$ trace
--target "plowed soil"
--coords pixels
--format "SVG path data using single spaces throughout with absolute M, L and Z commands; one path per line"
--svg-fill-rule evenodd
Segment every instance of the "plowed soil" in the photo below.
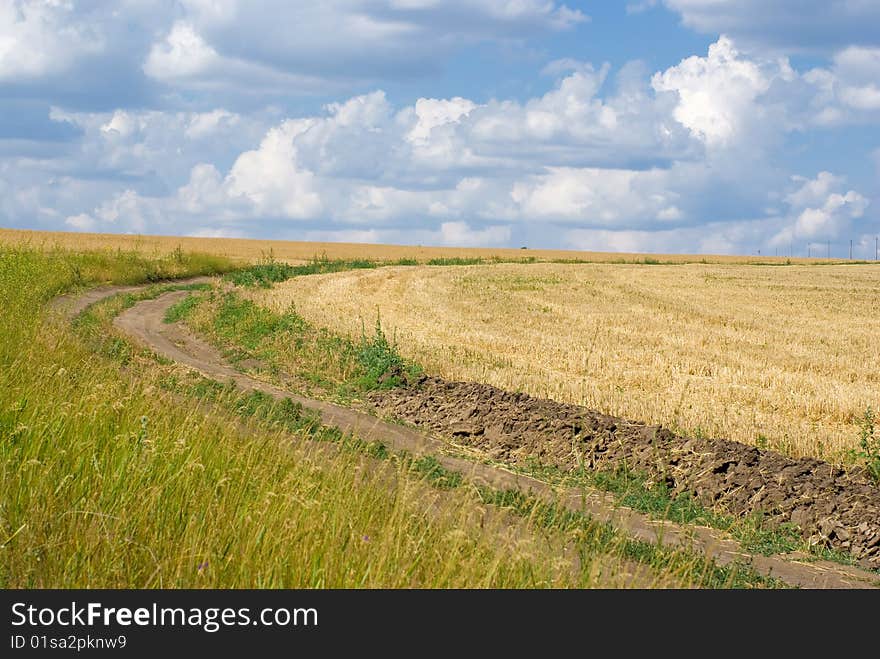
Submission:
M 794 522 L 811 542 L 851 553 L 862 565 L 880 569 L 880 489 L 861 468 L 846 471 L 818 459 L 797 459 L 730 440 L 682 437 L 660 426 L 611 417 L 582 407 L 532 397 L 477 383 L 447 381 L 429 376 L 407 387 L 373 392 L 370 400 L 381 412 L 453 438 L 458 444 L 475 447 L 491 458 L 510 464 L 526 465 L 532 459 L 568 472 L 582 465 L 596 469 L 624 468 L 645 474 L 655 482 L 665 482 L 674 494 L 690 492 L 701 504 L 739 516 L 762 511 L 772 523 Z

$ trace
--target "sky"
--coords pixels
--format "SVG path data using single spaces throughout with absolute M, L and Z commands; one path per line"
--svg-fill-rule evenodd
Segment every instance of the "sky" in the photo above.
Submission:
M 880 0 L 602 0 L 563 3 L 552 0 L 196 0 L 0 0 L 0 226 L 33 229 L 432 245 L 517 247 L 679 253 L 848 256 L 851 239 L 855 258 L 874 258 L 880 216 Z

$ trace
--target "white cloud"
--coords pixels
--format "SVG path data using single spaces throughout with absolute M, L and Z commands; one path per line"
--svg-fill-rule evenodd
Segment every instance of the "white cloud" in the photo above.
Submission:
M 187 77 L 203 73 L 216 66 L 221 62 L 220 56 L 195 30 L 193 26 L 183 21 L 177 21 L 163 40 L 154 44 L 142 68 L 148 76 L 160 79 L 170 79 Z
M 0 81 L 20 80 L 61 73 L 68 69 L 74 61 L 82 57 L 102 52 L 105 44 L 102 34 L 90 24 L 88 19 L 84 20 L 78 15 L 72 2 L 60 0 L 4 0 L 0 5 Z
M 710 46 L 707 57 L 692 56 L 652 78 L 652 85 L 657 92 L 669 92 L 677 95 L 678 101 L 674 111 L 675 118 L 709 146 L 725 145 L 738 138 L 749 126 L 762 120 L 762 107 L 757 99 L 769 89 L 774 79 L 791 81 L 796 76 L 786 60 L 760 61 L 743 57 L 730 38 L 723 36 Z
M 70 216 L 65 219 L 65 224 L 75 230 L 82 231 L 92 231 L 97 225 L 96 220 L 88 214 L 82 213 L 81 214 Z
M 859 233 L 855 221 L 863 216 L 869 202 L 863 195 L 854 190 L 843 191 L 844 179 L 829 172 L 820 172 L 814 180 L 794 177 L 794 182 L 802 184 L 799 188 L 788 194 L 785 199 L 790 209 L 788 223 L 769 241 L 772 246 L 785 246 L 795 242 L 836 239 L 847 234 Z
M 229 85 L 229 80 L 262 80 L 268 88 L 286 83 L 303 91 L 324 91 L 337 82 L 365 81 L 435 69 L 439 58 L 462 46 L 482 42 L 508 42 L 529 34 L 566 30 L 588 19 L 583 13 L 550 0 L 451 0 L 447 2 L 347 0 L 292 2 L 285 0 L 227 0 L 211 2 L 182 0 L 181 16 L 160 39 L 153 43 L 142 67 L 147 76 L 172 84 L 196 80 L 207 86 Z
M 448 99 L 433 99 L 421 98 L 416 101 L 414 109 L 417 120 L 415 125 L 406 136 L 409 142 L 421 146 L 426 146 L 430 144 L 433 130 L 438 127 L 444 126 L 451 123 L 458 123 L 460 119 L 468 114 L 477 106 L 472 101 L 459 97 Z
M 155 176 L 176 187 L 193 166 L 206 159 L 223 160 L 235 157 L 250 145 L 258 141 L 266 129 L 266 121 L 258 115 L 243 116 L 221 108 L 205 112 L 174 112 L 117 110 L 111 113 L 85 113 L 69 112 L 53 107 L 49 115 L 52 121 L 71 125 L 82 131 L 83 135 L 75 163 L 67 163 L 71 172 L 112 172 L 129 176 Z
M 657 219 L 669 220 L 671 212 L 680 218 L 682 213 L 677 209 L 671 210 L 678 195 L 670 190 L 670 174 L 663 170 L 634 171 L 587 168 L 552 168 L 549 172 L 515 184 L 510 192 L 519 217 L 531 219 L 551 219 L 558 222 L 597 227 L 616 226 L 626 223 L 645 224 Z
M 196 113 L 190 117 L 188 124 L 185 130 L 186 137 L 193 139 L 200 139 L 205 138 L 232 128 L 239 124 L 240 117 L 238 114 L 227 111 L 223 109 L 216 109 L 212 111 L 203 113 Z
M 482 229 L 472 229 L 466 222 L 443 222 L 440 226 L 440 233 L 441 241 L 444 245 L 455 246 L 494 246 L 507 244 L 511 236 L 511 227 L 503 225 L 490 226 Z
M 830 69 L 816 68 L 806 73 L 804 78 L 816 88 L 817 92 L 811 104 L 815 111 L 816 124 L 833 124 L 871 120 L 880 120 L 880 48 L 848 47 L 834 55 Z
M 281 215 L 294 219 L 314 216 L 322 211 L 323 205 L 320 197 L 314 188 L 314 176 L 311 171 L 300 169 L 297 162 L 297 151 L 293 139 L 313 126 L 310 120 L 290 120 L 269 131 L 258 149 L 243 153 L 238 157 L 227 178 L 227 187 L 230 197 L 242 196 L 251 201 L 257 213 L 268 215 Z
M 853 232 L 863 221 L 870 193 L 844 187 L 843 178 L 826 172 L 791 183 L 772 151 L 789 132 L 815 130 L 817 125 L 870 121 L 877 51 L 863 47 L 842 49 L 825 67 L 798 74 L 787 60 L 741 49 L 731 38 L 721 37 L 707 51 L 651 76 L 642 63 L 631 63 L 618 70 L 570 58 L 553 61 L 541 72 L 556 78 L 529 99 L 476 101 L 462 96 L 422 98 L 396 108 L 382 90 L 339 98 L 320 109 L 286 119 L 281 110 L 251 111 L 196 103 L 201 112 L 118 109 L 112 112 L 75 112 L 56 106 L 49 117 L 82 132 L 56 160 L 8 160 L 0 173 L 0 214 L 83 230 L 142 231 L 212 235 L 332 236 L 374 241 L 491 245 L 539 239 L 556 244 L 659 251 L 743 251 L 791 236 L 813 240 L 837 232 Z M 233 2 L 191 2 L 176 23 L 153 31 L 155 42 L 140 62 L 168 97 L 188 100 L 210 86 L 257 89 L 293 67 L 294 51 L 276 51 L 268 34 L 264 53 L 238 51 L 223 35 L 227 26 L 260 19 Z M 345 3 L 345 10 L 365 15 L 363 40 L 382 32 L 392 45 L 405 43 L 440 11 L 449 21 L 464 4 L 408 1 L 383 12 L 359 3 Z M 513 37 L 530 28 L 521 19 L 530 12 L 559 10 L 553 3 L 489 3 L 471 8 L 498 33 Z M 323 6 L 290 3 L 290 11 L 319 23 L 328 15 Z

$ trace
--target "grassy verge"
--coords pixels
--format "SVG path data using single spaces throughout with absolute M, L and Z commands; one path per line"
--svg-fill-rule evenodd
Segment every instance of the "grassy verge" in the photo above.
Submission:
M 213 291 L 196 298 L 189 298 L 168 309 L 170 316 L 184 320 L 197 332 L 209 338 L 231 362 L 240 364 L 246 360 L 256 360 L 271 374 L 283 373 L 298 379 L 301 389 L 310 395 L 350 402 L 361 397 L 370 390 L 396 386 L 419 377 L 422 368 L 400 357 L 393 339 L 385 335 L 378 317 L 372 331 L 363 330 L 360 340 L 352 340 L 312 326 L 293 310 L 283 314 L 274 313 L 240 297 L 235 291 L 224 292 Z
M 354 269 L 371 269 L 380 266 L 379 262 L 366 259 L 342 260 L 331 260 L 326 255 L 316 256 L 306 264 L 298 265 L 293 265 L 278 261 L 271 255 L 264 259 L 261 263 L 229 273 L 225 278 L 236 286 L 269 288 L 272 284 L 284 281 L 293 277 L 314 274 L 323 274 Z

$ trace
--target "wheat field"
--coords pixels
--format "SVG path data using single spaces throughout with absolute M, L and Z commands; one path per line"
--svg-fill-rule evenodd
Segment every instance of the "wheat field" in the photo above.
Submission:
M 364 324 L 369 332 L 379 312 L 384 329 L 394 334 L 403 354 L 420 362 L 428 371 L 452 379 L 473 380 L 588 407 L 633 419 L 663 424 L 681 432 L 729 438 L 801 456 L 810 455 L 840 462 L 857 443 L 860 421 L 869 405 L 880 409 L 880 266 L 800 266 L 568 264 L 499 264 L 461 267 L 398 267 L 301 277 L 251 295 L 258 302 L 279 312 L 293 308 L 310 322 L 347 334 L 359 335 Z
M 759 256 L 618 253 L 562 250 L 533 249 L 406 246 L 400 245 L 219 238 L 35 231 L 0 228 L 0 245 L 29 245 L 40 248 L 59 248 L 73 250 L 110 251 L 114 250 L 133 251 L 147 256 L 166 255 L 173 250 L 192 251 L 246 261 L 252 261 L 270 258 L 293 263 L 305 261 L 318 256 L 325 256 L 330 259 L 365 259 L 381 262 L 392 262 L 404 259 L 414 260 L 423 263 L 433 259 L 475 259 L 509 261 L 533 260 L 538 261 L 582 261 L 606 263 L 640 262 L 685 263 L 701 262 L 708 263 L 821 263 L 829 260 Z

